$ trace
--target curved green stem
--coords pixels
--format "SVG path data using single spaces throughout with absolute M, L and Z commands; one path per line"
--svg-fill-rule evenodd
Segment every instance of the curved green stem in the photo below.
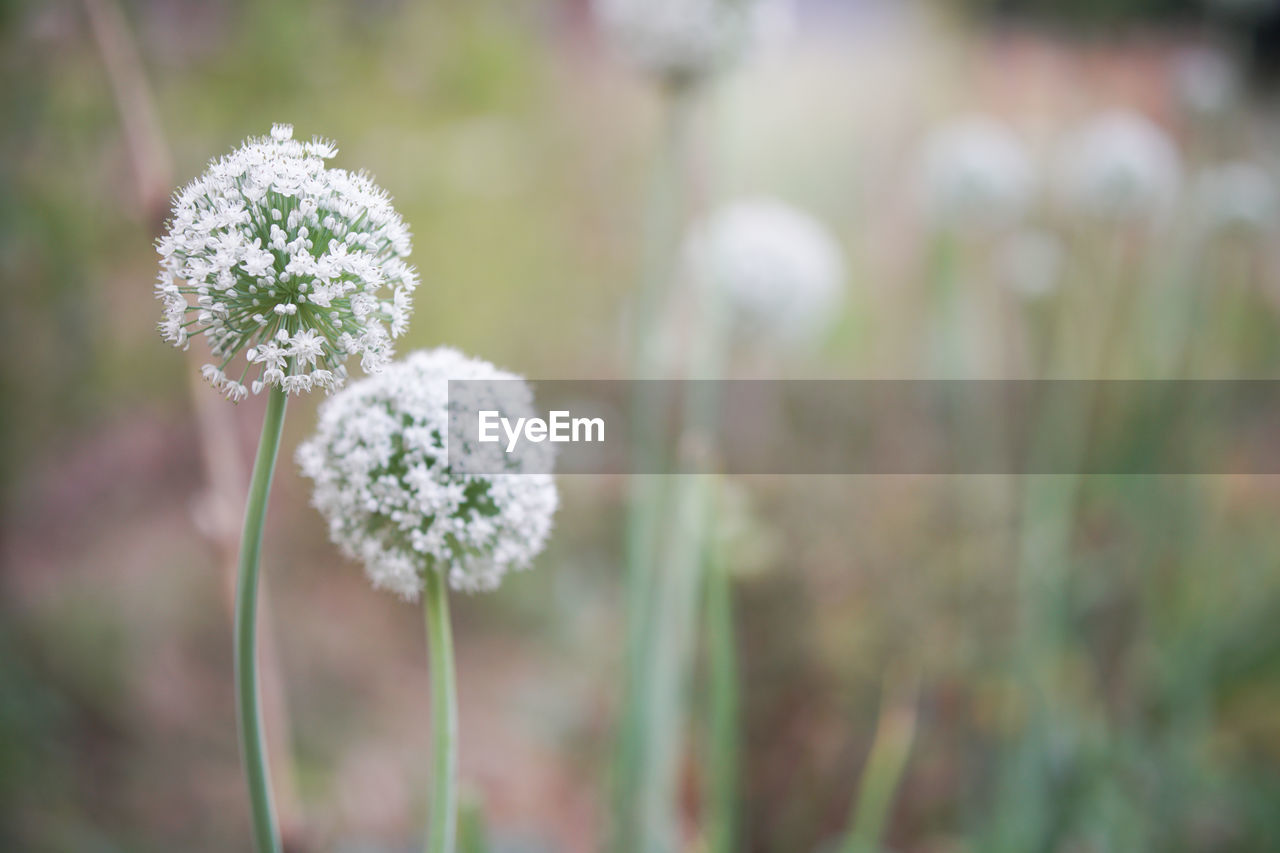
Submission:
M 427 853 L 454 853 L 457 821 L 457 754 L 458 722 L 454 660 L 445 573 L 434 566 L 427 569 L 425 581 L 424 611 L 430 663 L 432 695 L 433 760 L 434 767 L 431 821 L 428 837 Z
M 261 719 L 257 670 L 257 602 L 261 544 L 268 497 L 279 446 L 288 395 L 276 387 L 270 392 L 260 442 L 255 461 L 245 515 L 238 574 L 235 617 L 235 672 L 241 753 L 249 791 L 254 841 L 258 853 L 279 853 L 280 844 L 272 800 Z

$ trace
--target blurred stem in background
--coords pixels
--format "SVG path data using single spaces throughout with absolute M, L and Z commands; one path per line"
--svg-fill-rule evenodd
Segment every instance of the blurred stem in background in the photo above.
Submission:
M 632 347 L 633 370 L 637 379 L 661 378 L 666 367 L 664 346 L 667 342 L 663 326 L 663 313 L 678 266 L 679 245 L 687 223 L 690 202 L 689 189 L 693 170 L 695 117 L 701 100 L 701 89 L 696 82 L 670 83 L 662 89 L 662 133 L 647 191 L 643 224 L 641 269 L 635 301 Z
M 681 473 L 674 476 L 673 495 L 663 532 L 665 544 L 655 580 L 655 619 L 646 658 L 646 692 L 642 697 L 644 728 L 641 734 L 642 771 L 638 792 L 639 828 L 637 849 L 643 853 L 673 853 L 681 849 L 679 803 L 680 760 L 683 753 L 686 702 L 691 672 L 706 534 L 709 525 L 714 492 L 713 477 L 704 473 Z
M 706 632 L 708 672 L 706 805 L 705 826 L 708 853 L 732 853 L 736 848 L 739 764 L 739 692 L 731 575 L 714 548 L 708 550 L 706 578 Z
M 433 770 L 432 787 L 432 804 L 427 849 L 428 853 L 454 853 L 457 823 L 457 755 L 458 721 L 454 659 L 449 611 L 446 571 L 430 565 L 425 572 L 424 613 L 429 655 L 432 692 Z
M 1069 583 L 1073 542 L 1089 429 L 1096 414 L 1097 396 L 1087 387 L 1082 398 L 1054 395 L 1058 404 L 1040 412 L 1030 457 L 1033 473 L 1040 459 L 1075 460 L 1076 471 L 1050 474 L 1031 473 L 1024 478 L 1018 536 L 1019 630 L 1014 653 L 1014 671 L 1026 700 L 1020 716 L 1021 733 L 1003 760 L 992 826 L 995 835 L 988 849 L 1013 852 L 1052 847 L 1065 809 L 1053 806 L 1055 778 L 1051 752 L 1055 742 L 1069 745 L 1077 733 L 1070 730 L 1072 714 L 1065 706 L 1057 681 L 1061 677 L 1072 612 Z M 1082 371 L 1090 384 L 1106 379 L 1116 369 L 1135 281 L 1142 269 L 1131 261 L 1143 246 L 1136 234 L 1124 228 L 1090 235 L 1104 241 L 1104 268 L 1090 287 L 1086 280 L 1068 292 L 1079 304 L 1064 303 L 1050 378 L 1061 379 Z
M 697 648 L 698 622 L 718 482 L 713 473 L 717 455 L 715 440 L 719 403 L 717 380 L 723 376 L 728 334 L 722 282 L 682 275 L 680 293 L 691 320 L 686 330 L 688 359 L 681 410 L 682 421 L 671 497 L 656 533 L 663 545 L 661 562 L 653 568 L 653 607 L 645 649 L 647 653 L 641 752 L 644 771 L 639 789 L 641 853 L 669 853 L 680 849 L 679 782 L 689 690 Z M 715 777 L 727 772 L 713 763 L 708 772 Z M 712 757 L 736 763 L 728 751 Z
M 457 853 L 489 853 L 490 849 L 488 825 L 485 818 L 483 804 L 472 791 L 460 792 L 458 807 Z
M 695 354 L 691 370 L 694 381 L 686 383 L 683 407 L 685 423 L 679 439 L 679 472 L 672 477 L 672 496 L 660 532 L 664 545 L 661 562 L 654 570 L 653 616 L 647 649 L 642 746 L 644 772 L 639 790 L 641 853 L 668 853 L 679 849 L 679 765 L 683 750 L 686 707 L 696 648 L 698 612 L 717 485 L 712 472 L 716 451 L 713 443 L 718 405 L 715 382 L 721 353 L 718 312 L 705 310 L 695 337 Z M 713 763 L 708 772 L 714 776 L 725 772 Z M 715 300 L 705 300 L 702 308 L 710 308 Z M 698 287 L 699 292 L 708 293 L 716 288 Z M 715 758 L 724 758 L 729 754 L 717 752 Z
M 881 706 L 875 733 L 853 805 L 850 826 L 840 853 L 874 853 L 882 849 L 884 831 L 895 801 L 915 739 L 920 675 L 911 667 L 891 667 L 885 676 Z
M 652 724 L 645 719 L 649 690 L 646 657 L 652 646 L 655 619 L 653 594 L 658 535 L 664 501 L 665 478 L 655 473 L 632 474 L 625 532 L 626 602 L 625 675 L 616 773 L 615 846 L 621 850 L 635 850 L 642 830 L 637 799 L 652 760 L 644 751 L 644 733 Z M 692 123 L 699 94 L 693 84 L 669 85 L 662 90 L 663 128 L 660 146 L 650 177 L 643 225 L 641 270 L 634 306 L 632 333 L 632 377 L 643 381 L 662 378 L 665 341 L 662 314 L 677 267 L 678 246 L 687 216 L 686 186 L 692 169 Z M 636 455 L 633 461 L 635 472 L 657 472 L 663 468 L 660 432 L 669 401 L 661 399 L 659 382 L 637 382 L 633 410 Z
M 140 206 L 152 230 L 157 230 L 162 223 L 172 182 L 172 161 L 138 51 L 124 15 L 112 0 L 83 0 L 91 28 L 104 64 L 125 135 Z
M 942 379 L 974 378 L 965 372 L 968 360 L 963 335 L 969 331 L 960 323 L 964 294 L 959 281 L 960 248 L 956 236 L 948 230 L 942 230 L 933 236 L 928 252 L 927 281 L 924 289 L 929 327 L 926 375 Z
M 88 19 L 120 117 L 134 179 L 139 209 L 153 236 L 164 222 L 173 181 L 172 158 L 137 45 L 127 20 L 113 0 L 83 0 Z M 238 604 L 238 523 L 243 511 L 246 481 L 232 413 L 198 378 L 199 370 L 191 370 L 191 394 L 209 486 L 197 513 L 196 524 L 213 543 L 226 582 L 228 611 L 234 620 Z M 274 791 L 282 831 L 286 839 L 302 834 L 301 810 L 294 782 L 290 729 L 283 687 L 272 637 L 269 609 L 264 605 L 259 621 L 264 639 L 258 650 L 258 683 L 262 691 L 264 716 L 275 737 L 269 740 L 270 763 L 278 768 Z M 265 582 L 259 596 L 266 601 Z
M 235 618 L 235 669 L 238 717 L 242 757 L 248 785 L 255 843 L 258 853 L 276 853 L 281 849 L 273 809 L 259 703 L 256 636 L 258 583 L 261 545 L 268 498 L 280 442 L 287 400 L 285 392 L 275 387 L 269 395 L 262 433 L 251 479 L 241 547 Z

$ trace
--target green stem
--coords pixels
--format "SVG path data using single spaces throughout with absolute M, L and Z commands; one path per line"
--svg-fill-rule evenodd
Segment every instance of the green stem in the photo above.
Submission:
M 641 733 L 640 770 L 637 789 L 638 825 L 633 848 L 641 853 L 673 853 L 679 849 L 679 769 L 684 737 L 683 711 L 688 691 L 700 593 L 704 547 L 711 513 L 712 479 L 708 474 L 682 473 L 674 477 L 672 510 L 664 533 L 663 556 L 655 574 L 654 613 L 661 616 L 661 623 L 653 622 L 652 644 L 645 657 L 646 693 L 642 696 L 644 728 Z
M 918 684 L 915 673 L 899 674 L 898 679 L 887 678 L 880 716 L 854 804 L 851 826 L 842 847 L 842 853 L 874 853 L 882 849 L 882 837 L 907 765 L 915 737 Z
M 1050 379 L 1083 374 L 1082 394 L 1050 392 L 1039 410 L 1029 457 L 1034 472 L 1040 462 L 1061 471 L 1057 474 L 1034 473 L 1025 478 L 1018 524 L 1018 589 L 1019 629 L 1012 663 L 1026 703 L 1024 729 L 1003 760 L 999 775 L 994 836 L 983 848 L 999 852 L 1046 848 L 1053 845 L 1050 741 L 1070 717 L 1059 690 L 1056 666 L 1066 643 L 1071 610 L 1069 578 L 1073 560 L 1072 544 L 1081 502 L 1090 427 L 1100 403 L 1099 384 L 1115 372 L 1123 326 L 1117 318 L 1127 313 L 1127 292 L 1138 272 L 1130 263 L 1132 235 L 1119 231 L 1106 235 L 1105 265 L 1094 288 L 1070 291 L 1081 304 L 1064 303 Z
M 280 441 L 288 395 L 276 387 L 270 392 L 260 441 L 253 470 L 245 517 L 238 574 L 235 619 L 235 671 L 241 752 L 247 779 L 255 844 L 258 853 L 278 853 L 280 845 L 272 801 L 262 727 L 257 670 L 256 618 L 261 545 L 267 502 Z
M 709 678 L 708 724 L 708 853 L 732 853 L 735 848 L 738 764 L 738 680 L 732 604 L 732 586 L 729 574 L 716 556 L 709 560 L 707 575 L 706 625 Z
M 631 477 L 625 537 L 626 593 L 625 683 L 616 772 L 614 850 L 635 850 L 640 828 L 637 800 L 647 762 L 644 751 L 647 666 L 654 632 L 655 574 L 663 505 L 668 496 L 664 478 L 657 475 L 666 465 L 660 434 L 665 413 L 671 404 L 660 382 L 636 382 L 632 408 L 636 474 Z M 662 310 L 669 295 L 686 208 L 685 183 L 689 169 L 691 126 L 695 93 L 690 85 L 664 89 L 664 126 L 662 140 L 650 178 L 645 208 L 643 255 L 634 309 L 631 367 L 635 380 L 658 380 L 662 375 L 660 339 Z
M 694 381 L 686 383 L 683 407 L 684 421 L 676 476 L 672 477 L 670 512 L 660 531 L 664 546 L 660 564 L 654 567 L 650 633 L 646 647 L 641 746 L 637 792 L 640 825 L 637 833 L 639 853 L 668 853 L 678 850 L 679 763 L 683 744 L 683 714 L 696 646 L 700 595 L 703 591 L 708 535 L 712 525 L 716 481 L 712 474 L 719 401 L 713 378 L 721 374 L 727 332 L 717 310 L 722 295 L 713 283 L 699 283 L 698 290 L 698 337 L 690 357 L 689 375 Z
M 454 853 L 457 821 L 457 757 L 458 723 L 455 670 L 445 573 L 433 566 L 426 571 L 424 603 L 424 611 L 429 654 L 432 693 L 433 762 L 433 799 L 427 849 L 428 853 Z

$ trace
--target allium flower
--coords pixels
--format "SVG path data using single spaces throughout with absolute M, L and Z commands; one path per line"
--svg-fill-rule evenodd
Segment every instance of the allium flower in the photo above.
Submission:
M 740 55 L 777 39 L 790 28 L 791 8 L 788 0 L 593 0 L 597 19 L 623 55 L 642 69 L 669 78 L 689 78 L 703 75 L 731 62 Z
M 1230 57 L 1220 51 L 1208 48 L 1200 48 L 1186 51 L 1176 59 L 1173 68 L 1174 85 L 1179 98 L 1185 108 L 1194 115 L 1206 117 L 1218 116 L 1235 104 L 1240 94 L 1240 81 L 1238 72 Z
M 1011 224 L 1024 214 L 1034 189 L 1035 178 L 1030 158 L 1024 146 L 1012 130 L 999 121 L 984 117 L 972 117 L 953 122 L 935 133 L 925 146 L 921 173 L 923 194 L 928 211 L 935 223 L 951 226 L 999 226 Z
M 843 300 L 844 266 L 840 249 L 828 231 L 811 216 L 774 200 L 760 199 L 734 203 L 719 210 L 692 233 L 686 250 L 691 273 L 701 285 L 719 288 L 741 334 L 760 334 L 791 345 L 813 339 L 828 328 Z
M 449 464 L 448 451 L 451 417 L 448 380 L 495 381 L 520 379 L 483 361 L 467 358 L 453 348 L 419 351 L 334 395 L 321 406 L 317 433 L 301 445 L 296 456 L 304 475 L 315 481 L 314 504 L 327 520 L 331 537 L 348 557 L 361 560 L 373 585 L 415 600 L 423 588 L 425 571 L 443 571 L 454 590 L 494 589 L 508 570 L 526 568 L 548 539 L 558 498 L 552 477 L 526 455 L 511 454 L 504 474 L 458 473 Z M 532 412 L 532 398 L 526 386 L 521 400 L 505 384 L 502 396 L 506 412 L 513 406 Z
M 1280 214 L 1280 191 L 1273 176 L 1261 166 L 1246 162 L 1235 162 L 1205 169 L 1198 177 L 1195 187 L 1195 206 L 1205 224 L 1212 228 L 1223 230 L 1258 231 L 1274 226 Z
M 337 153 L 334 144 L 325 140 L 295 141 L 290 125 L 275 124 L 269 136 L 251 139 L 230 154 L 212 162 L 205 173 L 175 195 L 168 232 L 156 245 L 163 261 L 155 292 L 164 305 L 163 338 L 184 349 L 195 335 L 205 334 L 215 363 L 203 366 L 205 379 L 236 401 L 272 385 L 291 393 L 339 387 L 347 375 L 346 357 L 359 354 L 364 370 L 377 372 L 392 352 L 390 339 L 404 331 L 417 276 L 405 260 L 410 252 L 410 233 L 386 194 L 364 174 L 326 167 L 325 161 Z
M 1089 122 L 1070 139 L 1063 154 L 1060 174 L 1061 188 L 1067 203 L 1093 216 L 1120 220 L 1156 216 L 1168 209 L 1178 192 L 1181 176 L 1178 152 L 1172 140 L 1148 119 L 1130 111 L 1114 111 L 1105 113 Z

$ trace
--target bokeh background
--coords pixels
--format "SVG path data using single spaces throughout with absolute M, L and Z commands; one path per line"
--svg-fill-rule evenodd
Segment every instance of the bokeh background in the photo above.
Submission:
M 261 419 L 261 400 L 228 405 L 198 382 L 197 363 L 159 340 L 153 246 L 172 190 L 242 139 L 281 121 L 339 141 L 337 165 L 371 170 L 411 226 L 422 283 L 405 349 L 447 343 L 536 379 L 625 376 L 627 322 L 641 249 L 642 204 L 662 119 L 657 89 L 609 50 L 584 2 L 9 1 L 0 6 L 0 234 L 3 523 L 0 532 L 0 848 L 39 851 L 246 850 L 248 820 L 235 740 L 229 592 L 246 472 Z M 884 845 L 894 851 L 1264 851 L 1280 846 L 1280 482 L 1244 472 L 1225 477 L 1087 477 L 1078 485 L 1053 582 L 1028 584 L 1016 479 L 990 477 L 778 477 L 731 481 L 722 540 L 733 568 L 742 697 L 742 850 L 817 851 L 842 834 L 857 796 L 889 782 Z M 811 212 L 834 232 L 849 265 L 844 311 L 815 350 L 777 364 L 744 347 L 731 373 L 815 378 L 1014 377 L 1272 377 L 1280 360 L 1276 210 L 1217 226 L 1196 186 L 1204 169 L 1246 159 L 1260 187 L 1280 164 L 1280 127 L 1271 82 L 1280 60 L 1280 10 L 1265 0 L 999 0 L 965 3 L 804 0 L 789 39 L 719 80 L 703 98 L 695 206 L 751 195 L 774 195 Z M 482 823 L 492 851 L 599 851 L 609 839 L 609 782 L 622 674 L 621 479 L 564 477 L 556 536 L 534 570 L 455 605 L 468 826 Z M 426 666 L 419 609 L 375 592 L 329 543 L 290 458 L 318 401 L 293 401 L 266 532 L 268 710 L 285 829 L 294 850 L 405 851 L 417 844 L 429 781 Z M 1081 120 L 1116 107 L 1141 112 L 1180 150 L 1177 199 L 1142 224 L 1093 220 L 1064 208 L 1054 191 L 1054 159 Z M 941 229 L 922 208 L 920 157 L 934 131 L 975 112 L 1003 120 L 1028 146 L 1037 175 L 1035 200 L 1017 223 Z M 690 849 L 697 849 L 702 749 L 694 725 L 682 786 Z M 1089 344 L 1101 327 L 1117 342 L 1098 363 Z

